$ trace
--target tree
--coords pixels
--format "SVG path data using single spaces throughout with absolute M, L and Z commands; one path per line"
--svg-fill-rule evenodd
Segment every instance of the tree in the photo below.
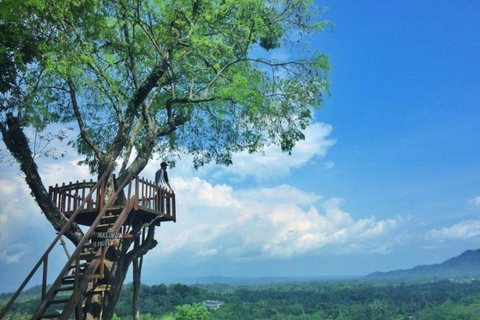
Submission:
M 177 313 L 176 311 L 175 318 L 177 320 L 205 320 L 209 319 L 210 314 L 209 314 L 208 310 L 199 303 L 194 304 L 190 305 L 187 304 L 179 306 L 176 307 Z
M 118 160 L 124 161 L 118 170 L 118 185 L 130 174 L 138 175 L 156 152 L 173 162 L 182 154 L 192 154 L 195 168 L 213 160 L 219 164 L 231 165 L 233 153 L 245 150 L 255 152 L 270 144 L 275 144 L 290 153 L 296 142 L 304 138 L 303 130 L 308 126 L 312 117 L 312 110 L 322 105 L 324 92 L 328 92 L 329 61 L 326 55 L 308 50 L 304 40 L 313 32 L 322 30 L 329 21 L 318 21 L 318 13 L 311 0 L 217 0 L 213 1 L 195 0 L 164 1 L 160 0 L 104 0 L 26 1 L 4 0 L 0 9 L 1 50 L 0 103 L 0 129 L 5 146 L 19 164 L 34 197 L 50 223 L 59 231 L 67 219 L 52 202 L 41 180 L 25 128 L 32 128 L 40 132 L 53 123 L 76 124 L 79 137 L 69 143 L 85 158 L 82 162 L 99 175 Z M 130 248 L 136 239 L 126 239 L 107 256 L 116 268 L 107 268 L 105 281 L 115 287 L 105 298 L 104 318 L 110 319 L 128 268 L 131 264 L 156 246 L 155 229 L 151 226 L 143 244 Z M 78 243 L 84 233 L 74 224 L 66 235 L 74 243 Z M 284 49 L 293 59 L 284 61 L 273 57 L 269 50 Z M 87 312 L 92 302 L 87 301 Z

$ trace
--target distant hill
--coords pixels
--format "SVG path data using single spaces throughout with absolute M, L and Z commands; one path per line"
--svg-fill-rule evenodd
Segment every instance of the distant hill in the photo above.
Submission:
M 169 283 L 180 283 L 188 285 L 201 284 L 205 285 L 212 284 L 246 285 L 272 284 L 277 283 L 303 282 L 322 281 L 330 280 L 351 279 L 358 279 L 360 276 L 315 276 L 293 277 L 233 277 L 211 276 L 206 277 L 190 277 L 175 279 Z
M 480 249 L 476 250 L 469 250 L 464 252 L 460 255 L 453 258 L 449 259 L 444 262 L 439 264 L 418 266 L 410 269 L 385 272 L 375 272 L 366 276 L 367 279 L 428 279 L 432 278 L 437 279 L 462 278 L 473 278 L 480 277 Z

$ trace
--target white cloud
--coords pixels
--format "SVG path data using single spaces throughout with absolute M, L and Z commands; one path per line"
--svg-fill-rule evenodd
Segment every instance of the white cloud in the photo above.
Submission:
M 178 200 L 177 223 L 162 225 L 159 238 L 159 245 L 152 254 L 164 257 L 180 255 L 187 260 L 191 259 L 195 261 L 204 257 L 215 257 L 235 260 L 254 259 L 286 258 L 310 254 L 320 254 L 324 252 L 338 254 L 345 254 L 359 252 L 387 252 L 396 245 L 391 240 L 392 232 L 403 222 L 398 218 L 378 221 L 374 216 L 356 220 L 341 208 L 342 199 L 333 198 L 322 201 L 320 196 L 285 185 L 272 188 L 261 188 L 236 190 L 226 185 L 213 185 L 199 178 L 183 179 L 178 178 L 173 181 L 177 191 Z M 320 201 L 321 212 L 315 205 Z
M 480 207 L 480 196 L 478 196 L 474 197 L 475 198 L 469 200 L 468 202 L 470 206 L 473 206 Z
M 332 161 L 328 161 L 324 164 L 324 168 L 327 170 L 333 169 L 335 167 L 335 163 Z
M 251 154 L 246 151 L 233 154 L 233 165 L 228 167 L 217 165 L 210 163 L 196 170 L 193 169 L 193 158 L 190 156 L 182 156 L 182 159 L 176 163 L 176 167 L 171 171 L 178 177 L 189 178 L 193 176 L 205 176 L 211 174 L 215 177 L 220 177 L 226 174 L 232 174 L 234 180 L 252 176 L 259 180 L 264 180 L 276 178 L 282 178 L 290 174 L 291 169 L 301 167 L 313 160 L 325 157 L 329 148 L 333 146 L 337 141 L 329 138 L 333 130 L 331 125 L 323 123 L 314 123 L 305 130 L 306 139 L 297 143 L 292 152 L 291 156 L 286 153 L 281 151 L 280 147 L 272 145 L 267 147 L 261 152 Z M 156 170 L 158 170 L 161 159 L 153 161 L 150 161 L 141 174 L 146 177 L 154 177 Z M 328 170 L 331 169 L 336 165 L 333 161 L 327 161 L 323 167 Z M 134 158 L 136 154 L 134 149 L 131 158 Z M 158 159 L 158 153 L 153 158 Z
M 19 263 L 22 257 L 29 252 L 28 247 L 24 244 L 15 244 L 10 246 L 2 248 L 0 251 L 0 261 L 5 262 L 3 263 L 10 264 Z
M 95 181 L 97 179 L 91 175 L 87 166 L 78 166 L 77 164 L 80 158 L 74 157 L 70 157 L 61 161 L 42 161 L 39 166 L 39 171 L 45 186 L 48 188 L 48 186 L 53 186 L 56 184 L 66 183 L 67 184 L 70 182 L 74 183 L 77 181 L 88 180 L 92 177 Z
M 9 179 L 0 179 L 0 204 L 0 249 L 13 244 L 21 239 L 23 235 L 19 231 L 27 225 L 32 227 L 39 226 L 43 223 L 44 218 L 40 215 L 40 210 L 35 203 L 25 182 L 20 176 L 15 175 Z M 3 172 L 1 172 L 2 177 L 7 175 Z
M 4 179 L 0 179 L 0 194 L 9 195 L 13 193 L 15 189 L 15 188 L 11 183 L 11 181 Z
M 428 240 L 442 242 L 450 240 L 463 240 L 472 238 L 476 237 L 480 235 L 480 220 L 468 220 L 453 225 L 449 227 L 445 227 L 440 229 L 433 229 L 426 233 L 426 239 Z
M 11 166 L 6 163 L 0 163 L 0 260 L 5 263 L 15 263 L 20 261 L 27 247 L 34 245 L 31 238 L 28 234 L 34 230 L 36 234 L 43 232 L 48 232 L 47 240 L 54 235 L 53 230 L 45 217 L 31 195 L 31 191 L 25 181 L 23 172 L 21 172 L 17 163 L 13 163 Z M 56 184 L 67 183 L 71 181 L 82 180 L 91 177 L 86 166 L 77 166 L 78 157 L 72 149 L 55 139 L 49 146 L 58 150 L 69 151 L 66 156 L 55 160 L 43 157 L 38 160 L 38 168 L 44 184 L 47 188 Z
M 239 175 L 240 177 L 253 176 L 259 179 L 270 179 L 278 176 L 282 177 L 287 176 L 292 168 L 298 168 L 304 165 L 314 158 L 320 158 L 325 156 L 329 148 L 334 145 L 336 141 L 328 138 L 332 131 L 332 126 L 324 123 L 315 123 L 306 129 L 305 134 L 305 140 L 298 142 L 294 148 L 291 157 L 285 153 L 277 146 L 269 146 L 265 148 L 264 153 L 259 153 L 249 154 L 247 151 L 239 153 L 233 155 L 233 166 L 226 167 L 223 171 Z

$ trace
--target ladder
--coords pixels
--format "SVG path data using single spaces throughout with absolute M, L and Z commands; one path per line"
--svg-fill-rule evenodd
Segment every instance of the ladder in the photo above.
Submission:
M 99 180 L 73 214 L 32 270 L 20 287 L 0 313 L 0 319 L 2 319 L 10 307 L 35 273 L 43 264 L 42 292 L 41 301 L 31 320 L 44 319 L 69 319 L 73 312 L 77 320 L 83 319 L 82 302 L 88 287 L 104 277 L 104 259 L 110 245 L 119 240 L 111 240 L 106 238 L 115 238 L 138 200 L 136 196 L 130 197 L 132 176 L 128 176 L 109 199 L 106 204 L 101 206 L 100 212 L 88 230 L 85 234 L 51 286 L 47 292 L 47 280 L 48 256 L 51 251 L 72 224 L 86 202 L 91 200 L 93 193 L 98 190 L 104 191 L 105 181 L 111 170 L 111 166 Z M 127 200 L 123 210 L 119 213 L 111 208 L 125 187 L 129 183 Z

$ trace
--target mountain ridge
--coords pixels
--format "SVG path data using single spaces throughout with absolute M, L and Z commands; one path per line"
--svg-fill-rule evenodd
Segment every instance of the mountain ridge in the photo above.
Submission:
M 455 257 L 453 257 L 441 263 L 429 265 L 421 265 L 408 269 L 395 270 L 386 272 L 374 272 L 369 274 L 364 278 L 371 279 L 428 279 L 433 278 L 438 279 L 461 278 L 472 278 L 480 277 L 480 249 L 475 250 L 468 250 Z

